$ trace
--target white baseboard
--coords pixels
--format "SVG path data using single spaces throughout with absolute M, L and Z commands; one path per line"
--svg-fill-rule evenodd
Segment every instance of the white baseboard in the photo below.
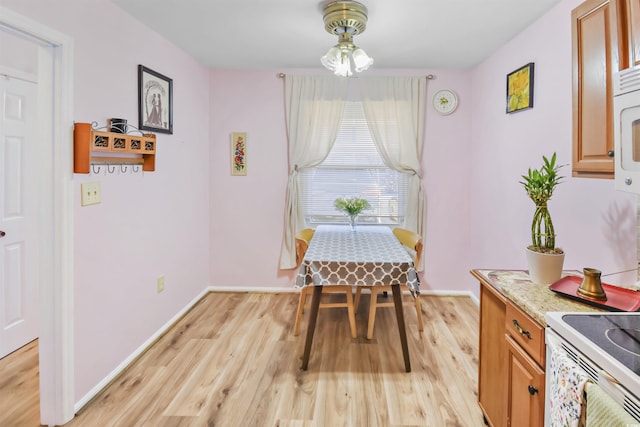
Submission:
M 250 292 L 261 293 L 295 293 L 299 292 L 299 289 L 292 286 L 290 287 L 249 287 L 227 286 L 209 286 L 207 291 L 212 292 L 233 292 L 246 293 Z
M 138 348 L 109 374 L 84 396 L 74 404 L 75 414 L 93 399 L 93 398 L 107 386 L 134 361 L 160 338 L 164 334 L 184 315 L 209 292 L 209 288 L 205 289 L 150 337 Z
M 265 293 L 295 293 L 299 292 L 299 289 L 292 286 L 290 287 L 254 287 L 220 286 L 210 286 L 207 291 L 214 292 L 244 292 L 246 293 L 250 292 Z M 479 306 L 479 300 L 472 292 L 468 291 L 442 290 L 421 290 L 420 295 L 446 296 L 467 297 L 471 298 L 474 303 Z

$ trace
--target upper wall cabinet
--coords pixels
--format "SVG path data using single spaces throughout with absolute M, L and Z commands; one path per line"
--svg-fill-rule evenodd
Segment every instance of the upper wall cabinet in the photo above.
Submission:
M 618 9 L 623 9 L 613 0 L 588 0 L 572 11 L 572 49 L 573 71 L 573 136 L 572 175 L 578 177 L 613 178 L 614 170 L 613 153 L 612 74 L 619 70 L 619 64 L 625 61 L 626 53 L 618 43 L 619 32 Z M 621 0 L 625 2 L 640 3 L 640 0 Z
M 616 0 L 615 2 L 618 30 L 618 39 L 620 47 L 620 52 L 624 55 L 620 57 L 620 69 L 626 69 L 640 64 L 640 0 Z

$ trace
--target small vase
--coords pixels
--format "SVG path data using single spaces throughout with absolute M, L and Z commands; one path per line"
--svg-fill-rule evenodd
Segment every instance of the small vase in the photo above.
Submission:
M 356 230 L 357 219 L 357 215 L 349 215 L 349 221 L 351 229 L 351 230 L 355 232 Z

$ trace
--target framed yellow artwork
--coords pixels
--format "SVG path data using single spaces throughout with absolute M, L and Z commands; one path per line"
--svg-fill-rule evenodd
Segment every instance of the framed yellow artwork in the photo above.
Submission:
M 231 135 L 231 175 L 242 176 L 247 175 L 247 134 L 244 132 L 233 132 Z
M 511 72 L 507 76 L 507 100 L 506 113 L 512 113 L 528 109 L 533 108 L 534 92 L 534 63 L 529 63 Z

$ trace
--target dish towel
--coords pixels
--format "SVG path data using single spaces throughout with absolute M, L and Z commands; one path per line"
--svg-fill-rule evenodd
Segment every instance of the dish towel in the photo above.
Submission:
M 550 389 L 547 394 L 548 404 L 550 411 L 550 425 L 553 427 L 565 426 L 578 427 L 583 409 L 584 399 L 583 391 L 588 379 L 587 375 L 562 351 L 552 346 L 551 348 L 550 371 L 546 375 L 550 375 L 549 386 Z
M 615 401 L 597 385 L 593 383 L 588 383 L 585 388 L 587 396 L 586 415 L 586 427 L 598 427 L 602 426 L 615 427 L 619 427 L 636 426 L 640 425 L 631 415 L 626 412 L 620 404 Z

